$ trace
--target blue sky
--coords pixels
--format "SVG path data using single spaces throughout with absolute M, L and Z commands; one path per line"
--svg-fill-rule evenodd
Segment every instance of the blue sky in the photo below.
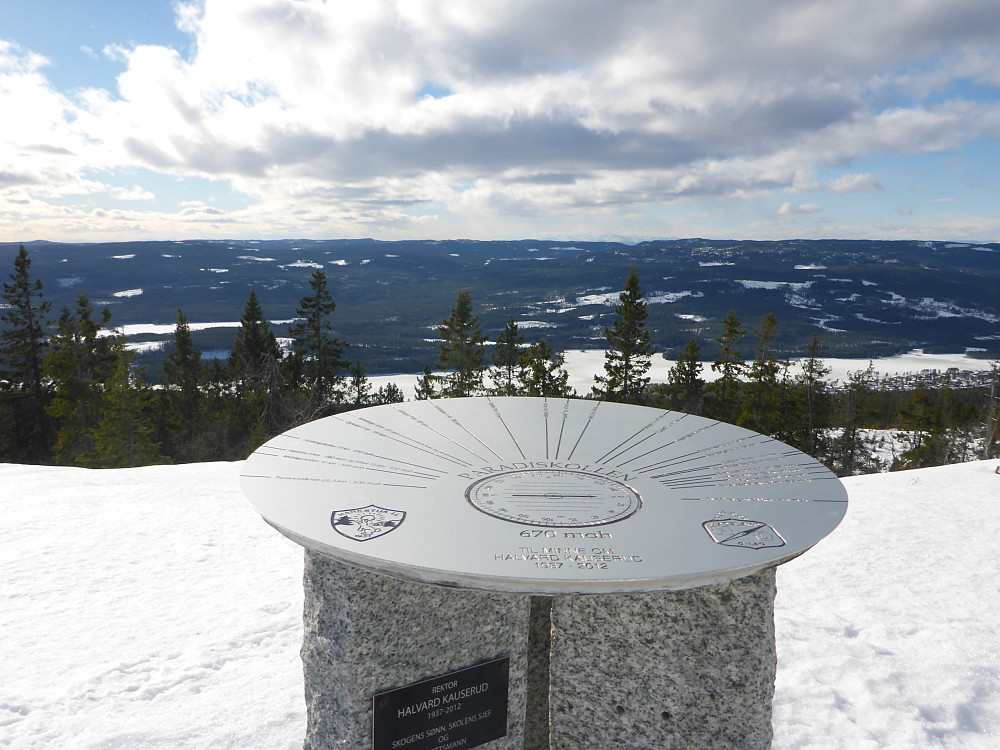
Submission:
M 820 237 L 1000 241 L 1000 5 L 993 0 L 940 3 L 911 0 L 704 0 L 509 0 L 500 5 L 473 0 L 262 0 L 126 1 L 0 0 L 0 241 L 296 237 L 641 239 L 657 237 L 771 238 Z

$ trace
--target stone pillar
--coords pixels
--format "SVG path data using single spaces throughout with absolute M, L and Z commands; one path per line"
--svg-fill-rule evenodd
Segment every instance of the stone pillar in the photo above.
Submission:
M 372 747 L 372 695 L 503 656 L 510 656 L 508 729 L 506 737 L 482 745 L 485 750 L 523 750 L 527 684 L 527 642 L 531 596 L 500 594 L 412 583 L 358 569 L 309 550 L 305 552 L 304 593 L 304 634 L 302 650 L 308 723 L 304 750 L 357 750 Z
M 550 698 L 550 750 L 578 750 L 582 748 L 614 748 L 618 750 L 649 750 L 655 748 L 769 749 L 772 737 L 771 712 L 776 666 L 773 608 L 775 593 L 775 568 L 770 569 L 727 583 L 674 592 L 556 597 L 551 606 Z

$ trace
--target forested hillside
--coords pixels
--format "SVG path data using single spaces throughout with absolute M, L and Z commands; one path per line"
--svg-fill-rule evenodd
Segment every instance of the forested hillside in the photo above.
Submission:
M 459 289 L 449 313 L 439 312 L 434 357 L 426 362 L 415 392 L 407 395 L 391 383 L 374 390 L 351 342 L 337 337 L 332 322 L 338 311 L 324 270 L 313 269 L 297 303 L 282 346 L 254 289 L 243 302 L 234 342 L 226 357 L 207 359 L 195 345 L 186 313 L 178 308 L 171 338 L 155 380 L 138 367 L 127 336 L 116 329 L 110 307 L 96 305 L 83 291 L 57 313 L 33 273 L 31 256 L 22 246 L 4 288 L 0 336 L 0 461 L 106 467 L 241 458 L 272 436 L 305 421 L 359 407 L 417 399 L 487 395 L 597 398 L 673 409 L 733 423 L 770 435 L 819 459 L 844 476 L 880 469 L 869 430 L 897 430 L 904 446 L 891 468 L 913 468 L 997 455 L 1000 369 L 973 383 L 949 378 L 906 384 L 877 381 L 871 370 L 855 373 L 844 387 L 834 389 L 822 360 L 822 338 L 815 332 L 802 344 L 808 356 L 793 375 L 779 345 L 780 319 L 771 311 L 745 323 L 731 310 L 716 330 L 688 338 L 666 383 L 651 383 L 647 373 L 657 352 L 648 323 L 652 306 L 635 265 L 628 274 L 602 333 L 606 364 L 588 394 L 570 390 L 562 352 L 530 327 L 524 332 L 512 313 L 495 338 L 486 335 L 472 293 Z M 703 371 L 702 347 L 715 351 L 710 382 Z
M 80 245 L 28 243 L 34 276 L 41 281 L 55 309 L 74 305 L 77 293 L 85 292 L 97 307 L 109 306 L 116 326 L 124 326 L 132 345 L 168 343 L 178 307 L 189 317 L 194 342 L 208 358 L 229 356 L 241 307 L 254 289 L 277 337 L 283 337 L 313 270 L 323 270 L 338 307 L 331 326 L 339 337 L 354 343 L 354 357 L 372 374 L 415 372 L 437 356 L 435 328 L 461 288 L 475 299 L 484 330 L 493 338 L 512 315 L 523 330 L 538 329 L 557 350 L 602 348 L 618 295 L 632 266 L 636 266 L 645 284 L 651 345 L 674 360 L 692 335 L 701 339 L 706 355 L 716 356 L 715 333 L 730 310 L 747 322 L 771 312 L 781 321 L 773 344 L 785 355 L 802 354 L 813 332 L 819 332 L 829 356 L 868 358 L 922 348 L 928 352 L 978 350 L 985 356 L 1000 357 L 1000 245 L 889 241 L 803 240 L 764 242 L 701 240 L 651 241 L 635 245 L 607 242 L 376 241 L 364 240 L 227 242 L 187 241 Z M 17 244 L 0 245 L 0 268 L 10 268 L 19 249 Z M 162 352 L 139 353 L 139 360 L 157 374 Z

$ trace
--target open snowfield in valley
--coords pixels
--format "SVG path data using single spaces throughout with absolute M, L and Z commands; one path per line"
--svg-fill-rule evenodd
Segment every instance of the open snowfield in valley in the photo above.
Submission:
M 115 470 L 0 465 L 0 747 L 11 750 L 300 749 L 306 721 L 300 660 L 302 552 L 264 523 L 241 496 L 238 462 Z M 851 504 L 845 522 L 814 549 L 779 569 L 776 620 L 779 664 L 774 705 L 775 748 L 866 750 L 929 748 L 996 749 L 1000 744 L 1000 552 L 997 542 L 1000 482 L 995 461 L 846 479 Z

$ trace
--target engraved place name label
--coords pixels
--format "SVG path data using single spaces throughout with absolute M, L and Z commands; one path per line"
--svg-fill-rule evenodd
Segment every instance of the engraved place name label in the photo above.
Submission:
M 509 672 L 509 656 L 425 680 L 407 686 L 378 693 L 373 698 L 373 750 L 448 750 L 473 748 L 507 735 Z

